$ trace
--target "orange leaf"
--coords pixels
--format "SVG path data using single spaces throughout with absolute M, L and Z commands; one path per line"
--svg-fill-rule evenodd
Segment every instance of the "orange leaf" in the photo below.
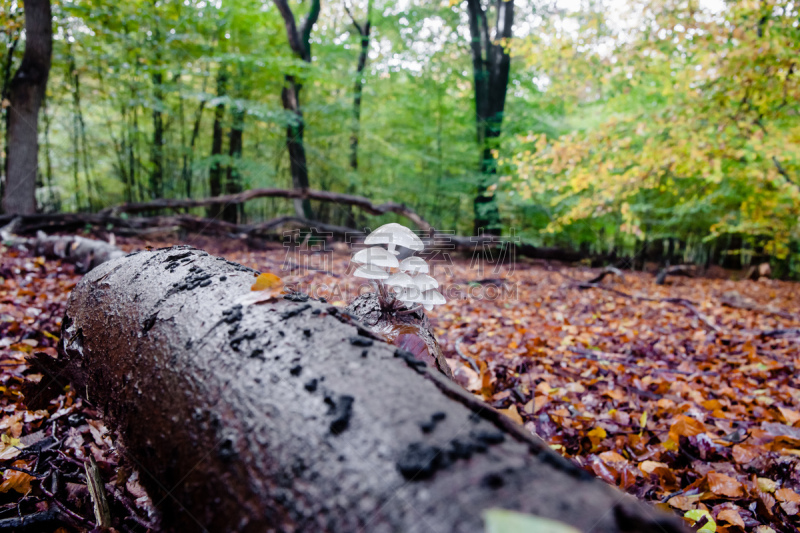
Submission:
M 13 470 L 6 470 L 3 476 L 3 480 L 0 484 L 0 492 L 6 493 L 10 490 L 14 490 L 22 494 L 27 494 L 31 489 L 31 483 L 35 478 L 27 474 Z M 24 461 L 16 461 L 13 466 L 20 468 L 26 468 L 27 466 Z
M 793 502 L 800 503 L 800 496 L 796 492 L 791 489 L 787 488 L 782 488 L 775 491 L 775 496 L 778 501 L 785 502 Z
M 734 445 L 732 449 L 732 453 L 734 461 L 740 464 L 745 464 L 749 463 L 759 456 L 760 454 L 757 450 L 752 447 L 748 446 Z
M 730 524 L 744 528 L 745 524 L 738 511 L 731 509 L 723 509 L 717 516 L 717 520 L 724 520 Z
M 675 421 L 670 428 L 669 435 L 670 439 L 677 443 L 680 436 L 694 436 L 705 432 L 706 430 L 705 425 L 701 422 L 688 416 L 682 415 L 678 415 Z
M 523 420 L 517 409 L 516 405 L 512 405 L 510 408 L 504 409 L 500 409 L 500 411 L 520 425 L 524 424 Z
M 786 408 L 782 407 L 778 407 L 778 409 L 783 418 L 788 425 L 794 425 L 800 418 L 800 412 L 796 411 Z
M 668 468 L 668 465 L 664 463 L 648 460 L 639 464 L 639 468 L 643 473 L 648 474 L 652 473 L 655 469 L 661 467 Z
M 737 480 L 729 476 L 722 474 L 711 472 L 707 476 L 710 491 L 717 495 L 725 496 L 733 498 L 739 497 L 743 495 L 743 491 L 741 483 Z
M 270 273 L 261 273 L 256 279 L 255 283 L 251 287 L 251 291 L 258 291 L 280 289 L 282 288 L 282 280 L 277 276 Z

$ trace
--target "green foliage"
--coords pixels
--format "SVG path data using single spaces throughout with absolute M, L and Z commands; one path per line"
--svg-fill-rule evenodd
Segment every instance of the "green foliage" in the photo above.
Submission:
M 785 272 L 800 274 L 800 160 L 799 85 L 796 61 L 800 33 L 797 4 L 774 2 L 732 2 L 717 14 L 692 1 L 652 0 L 629 3 L 636 27 L 610 30 L 609 13 L 599 10 L 578 14 L 578 31 L 555 33 L 553 38 L 528 38 L 519 55 L 535 73 L 551 82 L 541 99 L 559 100 L 563 131 L 525 137 L 528 146 L 511 157 L 508 196 L 519 205 L 544 206 L 548 220 L 543 230 L 555 240 L 580 241 L 595 245 L 606 239 L 605 248 L 633 251 L 645 241 L 658 242 L 671 237 L 683 243 L 685 259 L 716 258 L 723 262 L 727 252 L 767 255 Z

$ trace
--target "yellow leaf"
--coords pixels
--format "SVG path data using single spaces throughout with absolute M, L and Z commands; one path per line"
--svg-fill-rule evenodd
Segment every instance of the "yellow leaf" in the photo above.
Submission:
M 279 277 L 271 273 L 261 273 L 256 279 L 255 283 L 251 287 L 251 291 L 259 291 L 281 289 L 282 287 L 282 282 Z
M 519 424 L 521 425 L 525 424 L 523 420 L 517 409 L 516 405 L 512 405 L 510 408 L 504 409 L 500 409 L 504 414 Z

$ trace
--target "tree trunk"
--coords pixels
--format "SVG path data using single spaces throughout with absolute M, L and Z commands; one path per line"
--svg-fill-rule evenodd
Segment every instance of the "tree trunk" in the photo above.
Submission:
M 493 36 L 489 33 L 488 12 L 482 6 L 480 0 L 467 0 L 471 46 L 473 62 L 477 141 L 481 155 L 480 168 L 481 173 L 473 206 L 474 212 L 474 231 L 476 235 L 481 233 L 500 234 L 500 215 L 492 186 L 496 185 L 497 166 L 494 152 L 497 147 L 502 125 L 510 68 L 510 58 L 504 42 L 511 38 L 512 34 L 514 0 L 495 0 L 495 9 L 497 18 Z
M 26 46 L 22 62 L 10 84 L 8 95 L 9 102 L 7 136 L 7 181 L 2 204 L 6 213 L 32 214 L 36 211 L 35 191 L 38 168 L 38 117 L 40 106 L 45 94 L 52 53 L 52 18 L 49 0 L 27 0 L 24 5 L 26 36 Z
M 229 135 L 229 152 L 230 160 L 227 171 L 227 177 L 225 187 L 226 194 L 237 194 L 242 192 L 242 187 L 241 176 L 239 166 L 242 155 L 243 143 L 243 135 L 245 115 L 245 110 L 238 102 L 232 105 L 232 123 Z M 242 222 L 242 217 L 244 204 L 226 204 L 223 211 L 223 220 L 237 224 Z M 239 82 L 234 82 L 235 88 L 238 97 L 240 92 Z M 236 79 L 241 79 L 242 73 L 240 68 L 239 74 Z
M 583 530 L 610 532 L 685 531 L 679 518 L 664 515 L 590 476 L 549 449 L 547 445 L 410 354 L 381 342 L 334 306 L 309 300 L 297 293 L 283 300 L 249 291 L 256 272 L 196 250 L 180 247 L 139 253 L 101 265 L 86 276 L 72 293 L 63 322 L 60 363 L 76 389 L 102 410 L 109 424 L 119 432 L 124 449 L 144 474 L 141 479 L 155 501 L 164 501 L 163 522 L 179 531 L 429 531 L 472 532 L 484 530 L 482 512 L 493 507 L 513 509 L 567 522 Z
M 209 173 L 209 188 L 212 196 L 218 196 L 222 194 L 222 167 L 220 159 L 222 153 L 223 135 L 223 127 L 222 122 L 224 117 L 225 107 L 224 102 L 220 101 L 217 105 L 215 109 L 212 138 L 212 144 L 211 155 L 212 161 Z M 226 95 L 227 73 L 223 64 L 221 65 L 217 77 L 217 97 L 221 98 Z M 209 206 L 207 217 L 211 218 L 216 218 L 222 215 L 222 204 L 213 204 Z
M 163 99 L 163 77 L 162 72 L 158 71 L 153 74 L 154 98 L 152 115 L 153 125 L 153 138 L 151 152 L 151 162 L 152 166 L 150 180 L 150 192 L 153 198 L 163 198 L 164 158 L 164 126 L 161 108 Z
M 310 187 L 304 141 L 304 121 L 300 101 L 300 93 L 302 86 L 293 75 L 286 75 L 281 95 L 283 107 L 290 114 L 287 124 L 287 147 L 290 159 L 290 170 L 292 178 L 292 184 L 295 189 L 305 189 Z M 289 45 L 296 56 L 307 63 L 311 63 L 310 33 L 319 16 L 321 5 L 320 0 L 312 0 L 308 14 L 299 28 L 297 28 L 294 16 L 286 0 L 273 0 L 280 12 L 285 24 Z M 309 199 L 295 199 L 294 203 L 296 215 L 309 219 L 314 218 Z
M 293 115 L 289 120 L 287 127 L 287 147 L 290 159 L 290 170 L 292 178 L 292 186 L 296 189 L 306 189 L 310 187 L 304 141 L 304 121 L 299 102 L 299 94 L 302 87 L 295 82 L 294 76 L 286 76 L 285 85 L 282 91 L 282 99 L 283 107 Z M 308 218 L 314 218 L 309 199 L 295 199 L 294 202 L 296 215 Z

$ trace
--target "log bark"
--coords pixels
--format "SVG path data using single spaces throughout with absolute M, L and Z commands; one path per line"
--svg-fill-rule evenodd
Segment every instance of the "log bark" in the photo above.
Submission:
M 250 291 L 255 271 L 193 249 L 181 247 L 136 253 L 104 264 L 89 273 L 72 292 L 63 322 L 60 361 L 78 391 L 99 407 L 120 436 L 123 449 L 141 470 L 143 481 L 156 502 L 161 500 L 164 522 L 179 531 L 405 531 L 482 532 L 482 510 L 493 507 L 514 509 L 564 521 L 586 531 L 684 531 L 681 520 L 658 512 L 592 477 L 551 451 L 548 446 L 414 357 L 383 342 L 338 309 L 295 293 L 286 298 L 269 298 Z

